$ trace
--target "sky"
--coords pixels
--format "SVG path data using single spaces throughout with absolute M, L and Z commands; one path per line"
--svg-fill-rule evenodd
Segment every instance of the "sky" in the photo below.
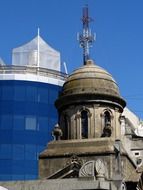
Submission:
M 12 58 L 12 49 L 22 45 L 28 42 L 37 36 L 37 28 L 40 27 L 40 35 L 48 44 L 61 53 L 61 62 L 66 62 L 68 71 L 69 74 L 78 67 L 82 66 L 82 51 L 77 40 L 77 33 L 82 31 L 82 24 L 81 20 L 82 14 L 82 9 L 87 3 L 89 8 L 89 14 L 93 21 L 89 24 L 93 33 L 96 33 L 96 40 L 90 51 L 91 58 L 95 61 L 96 64 L 102 67 L 112 74 L 113 78 L 115 79 L 119 86 L 121 96 L 126 100 L 128 108 L 135 113 L 138 117 L 143 119 L 143 39 L 143 0 L 0 0 L 0 56 L 6 64 L 11 64 Z

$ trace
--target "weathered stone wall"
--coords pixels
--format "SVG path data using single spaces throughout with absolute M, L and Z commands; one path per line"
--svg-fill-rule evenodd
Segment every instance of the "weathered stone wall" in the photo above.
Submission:
M 66 164 L 70 162 L 72 155 L 77 155 L 80 160 L 84 163 L 91 160 L 102 159 L 107 165 L 108 169 L 107 176 L 110 176 L 110 168 L 112 163 L 110 161 L 110 153 L 114 153 L 114 141 L 109 138 L 100 138 L 98 139 L 90 139 L 80 140 L 54 141 L 50 143 L 49 144 L 47 150 L 46 150 L 40 155 L 39 164 L 39 176 L 40 178 L 44 178 L 49 176 L 62 169 L 66 166 Z
M 90 180 L 85 178 L 83 179 L 65 179 L 47 180 L 43 180 L 27 181 L 23 181 L 5 182 L 0 182 L 0 186 L 2 186 L 8 189 L 9 190 L 79 190 L 90 190 L 101 189 L 108 190 L 112 189 L 113 190 L 118 190 L 113 182 L 106 181 L 102 181 Z

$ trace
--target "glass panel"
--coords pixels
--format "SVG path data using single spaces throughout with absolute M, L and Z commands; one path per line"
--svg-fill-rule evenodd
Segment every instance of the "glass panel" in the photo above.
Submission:
M 13 147 L 13 159 L 16 160 L 24 160 L 24 145 L 16 144 L 14 144 Z
M 3 86 L 2 89 L 2 99 L 5 100 L 12 100 L 13 99 L 14 91 L 12 86 Z
M 12 160 L 10 159 L 1 159 L 0 162 L 0 174 L 4 174 L 2 175 L 7 174 L 11 174 L 9 173 L 13 170 L 11 170 L 12 168 Z
M 51 117 L 49 119 L 49 126 L 53 128 L 57 122 L 57 118 Z
M 28 160 L 36 160 L 37 158 L 36 145 L 32 145 L 26 144 L 25 147 L 25 159 Z
M 21 101 L 25 100 L 25 98 L 26 90 L 24 86 L 16 85 L 14 88 L 14 99 L 17 101 Z
M 12 129 L 12 124 L 13 122 L 12 115 L 1 115 L 1 129 Z
M 0 180 L 3 181 L 7 181 L 12 179 L 12 175 L 6 175 L 2 174 L 1 176 L 0 174 Z
M 36 117 L 30 116 L 28 117 L 26 117 L 25 129 L 28 130 L 36 130 Z
M 32 101 L 33 102 L 37 101 L 37 88 L 32 86 L 27 86 L 26 91 L 26 96 L 28 101 Z
M 30 178 L 30 180 L 35 179 L 37 179 L 37 175 L 25 175 L 25 180 L 29 180 Z
M 16 130 L 24 130 L 25 126 L 25 123 L 24 116 L 16 115 L 15 114 L 13 118 L 14 118 L 13 124 L 13 128 Z
M 49 94 L 49 102 L 50 104 L 54 104 L 54 103 L 58 96 L 58 90 L 54 89 L 50 89 Z
M 49 95 L 48 88 L 39 88 L 38 91 L 38 101 L 42 103 L 48 103 Z
M 33 161 L 35 160 L 28 160 L 25 162 L 26 174 L 30 175 L 33 174 L 31 175 L 36 174 L 38 173 L 37 168 L 38 170 L 38 164 L 37 160 Z
M 23 180 L 24 179 L 24 175 L 12 175 L 12 180 Z
M 25 167 L 23 167 L 24 161 L 25 160 L 19 160 L 21 159 L 17 160 L 12 160 L 12 165 L 11 163 L 12 167 L 12 170 L 15 175 L 19 174 L 17 175 L 21 174 L 24 174 L 25 172 Z
M 48 131 L 48 117 L 39 117 L 38 122 L 39 120 L 38 127 L 39 125 L 39 130 L 44 131 Z
M 8 144 L 1 144 L 0 147 L 0 159 L 11 159 L 12 157 L 12 145 Z
M 2 99 L 2 84 L 0 83 L 1 88 L 0 89 L 0 99 Z
M 45 150 L 46 146 L 47 145 L 43 146 L 37 146 L 37 152 L 40 153 Z

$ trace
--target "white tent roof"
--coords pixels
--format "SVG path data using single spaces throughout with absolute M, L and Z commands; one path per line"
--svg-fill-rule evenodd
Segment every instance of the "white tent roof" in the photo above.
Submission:
M 60 53 L 51 47 L 39 36 L 37 36 L 31 41 L 24 45 L 13 49 L 12 58 L 12 65 L 18 65 L 25 66 L 27 65 L 32 66 L 36 66 L 49 69 L 60 71 Z

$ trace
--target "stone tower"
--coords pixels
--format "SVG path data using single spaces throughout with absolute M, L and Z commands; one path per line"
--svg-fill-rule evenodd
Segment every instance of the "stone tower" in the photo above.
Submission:
M 118 87 L 115 81 L 109 73 L 100 67 L 95 64 L 92 60 L 87 60 L 85 65 L 76 70 L 69 76 L 64 84 L 63 89 L 61 93 L 55 103 L 59 113 L 59 124 L 55 126 L 55 127 L 52 133 L 54 137 L 54 141 L 50 142 L 46 150 L 40 154 L 40 177 L 49 177 L 55 175 L 57 171 L 64 169 L 68 164 L 70 165 L 75 159 L 79 165 L 79 169 L 85 163 L 90 161 L 97 160 L 102 160 L 106 167 L 107 172 L 106 174 L 109 178 L 113 177 L 114 173 L 117 168 L 114 168 L 116 164 L 117 160 L 115 158 L 115 141 L 121 139 L 120 116 L 125 106 L 125 102 L 121 96 L 120 96 Z
M 70 75 L 65 83 L 61 94 L 56 102 L 56 106 L 59 112 L 59 124 L 61 128 L 63 133 L 62 140 L 72 140 L 77 139 L 75 140 L 88 139 L 94 139 L 106 137 L 109 137 L 113 139 L 120 139 L 121 134 L 120 133 L 120 123 L 119 119 L 124 107 L 125 107 L 125 102 L 121 96 L 120 97 L 119 90 L 117 84 L 111 75 L 106 71 L 100 67 L 95 64 L 92 60 L 87 60 L 85 65 L 80 68 L 76 70 Z
M 98 187 L 94 189 L 120 189 L 121 185 L 125 189 L 123 181 L 131 180 L 128 174 L 132 172 L 132 175 L 136 175 L 135 166 L 131 161 L 128 156 L 121 141 L 121 130 L 120 117 L 126 104 L 123 98 L 121 97 L 117 83 L 107 71 L 96 65 L 92 59 L 91 60 L 87 54 L 86 47 L 89 38 L 87 29 L 85 25 L 83 34 L 80 38 L 85 52 L 84 63 L 81 67 L 75 70 L 67 79 L 63 86 L 62 91 L 55 103 L 57 109 L 59 114 L 59 120 L 52 133 L 54 140 L 50 142 L 45 150 L 40 154 L 39 161 L 39 177 L 42 178 L 52 179 L 75 178 L 86 180 L 88 178 L 97 182 L 104 181 L 108 184 L 102 183 L 103 187 Z M 83 22 L 89 22 L 89 18 L 87 12 L 83 16 Z M 84 40 L 88 40 L 85 43 Z

